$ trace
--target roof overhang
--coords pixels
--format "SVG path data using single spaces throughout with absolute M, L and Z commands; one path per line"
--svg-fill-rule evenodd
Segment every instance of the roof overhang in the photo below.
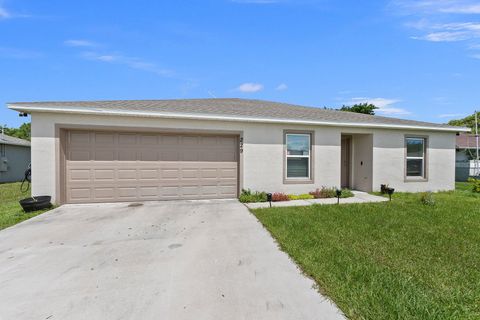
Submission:
M 274 123 L 285 124 L 293 124 L 343 127 L 360 128 L 398 129 L 434 131 L 451 132 L 470 132 L 470 128 L 460 127 L 449 127 L 421 126 L 394 124 L 364 123 L 325 121 L 315 121 L 292 119 L 282 119 L 250 117 L 238 117 L 218 115 L 192 114 L 183 113 L 165 112 L 128 111 L 111 109 L 107 110 L 96 108 L 78 108 L 69 106 L 61 107 L 32 107 L 22 106 L 18 104 L 7 104 L 8 108 L 21 112 L 31 113 L 34 112 L 68 114 L 99 115 L 105 115 L 133 117 L 163 118 L 176 119 L 199 120 L 227 121 L 238 122 Z

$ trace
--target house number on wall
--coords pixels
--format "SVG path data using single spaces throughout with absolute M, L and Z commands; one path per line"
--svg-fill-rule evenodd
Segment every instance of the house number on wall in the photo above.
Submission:
M 243 137 L 240 137 L 239 142 L 239 149 L 240 153 L 243 153 Z

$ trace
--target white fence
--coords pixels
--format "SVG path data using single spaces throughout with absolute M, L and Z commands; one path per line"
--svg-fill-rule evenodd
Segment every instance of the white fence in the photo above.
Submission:
M 456 180 L 459 181 L 465 181 L 470 177 L 476 177 L 480 176 L 480 161 L 474 160 L 457 160 L 456 163 Z

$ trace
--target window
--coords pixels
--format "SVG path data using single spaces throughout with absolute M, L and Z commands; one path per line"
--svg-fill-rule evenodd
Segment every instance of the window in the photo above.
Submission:
M 311 180 L 311 135 L 303 133 L 286 133 L 286 172 L 285 177 L 289 180 Z
M 416 137 L 406 137 L 406 178 L 426 178 L 426 138 Z

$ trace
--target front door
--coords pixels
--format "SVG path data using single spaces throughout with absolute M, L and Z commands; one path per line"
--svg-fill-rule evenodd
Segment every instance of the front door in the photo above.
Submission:
M 342 137 L 341 142 L 341 187 L 344 188 L 350 188 L 350 151 L 351 141 L 350 137 Z

